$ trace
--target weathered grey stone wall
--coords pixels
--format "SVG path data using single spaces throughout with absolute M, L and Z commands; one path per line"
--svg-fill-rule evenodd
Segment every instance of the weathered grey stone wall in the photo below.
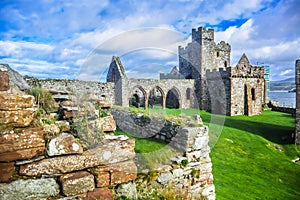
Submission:
M 296 122 L 295 139 L 295 144 L 300 145 L 300 60 L 296 60 L 295 63 L 296 81 Z
M 199 103 L 200 109 L 212 111 L 212 109 L 216 113 L 231 115 L 256 115 L 261 113 L 261 106 L 265 99 L 263 74 L 264 72 L 263 68 L 251 66 L 248 59 L 244 54 L 236 67 L 230 67 L 230 60 L 231 46 L 223 41 L 217 44 L 214 41 L 214 30 L 201 27 L 197 29 L 192 29 L 192 42 L 187 45 L 186 48 L 179 47 L 179 63 L 180 73 L 184 75 L 187 78 L 195 79 L 195 89 Z M 223 81 L 216 79 L 214 70 L 222 71 L 221 77 Z M 224 69 L 231 69 L 229 70 L 223 70 Z
M 186 48 L 179 47 L 179 64 L 180 72 L 187 78 L 193 78 L 198 82 L 196 90 L 201 110 L 210 110 L 210 94 L 209 87 L 207 82 L 206 73 L 207 70 L 230 67 L 230 56 L 231 48 L 229 44 L 223 41 L 217 44 L 215 43 L 214 38 L 214 29 L 206 29 L 202 27 L 197 28 L 199 29 L 192 29 L 192 43 L 189 43 Z
M 146 102 L 146 107 L 148 107 L 148 101 L 151 91 L 158 88 L 162 93 L 163 101 L 163 105 L 166 105 L 166 100 L 167 94 L 171 89 L 175 89 L 178 93 L 179 107 L 182 108 L 191 108 L 196 107 L 194 100 L 194 98 L 188 99 L 186 95 L 188 87 L 191 91 L 191 95 L 193 98 L 194 89 L 194 80 L 185 80 L 179 79 L 181 80 L 173 79 L 160 80 L 152 79 L 120 79 L 116 84 L 116 97 L 117 99 L 116 104 L 124 107 L 128 107 L 129 98 L 130 99 L 134 93 L 136 89 L 141 91 L 144 95 Z
M 212 113 L 219 114 L 230 115 L 231 99 L 231 85 L 230 72 L 230 68 L 219 68 L 221 69 L 209 71 L 211 70 L 206 71 L 206 74 L 209 92 L 209 99 L 210 97 L 209 105 L 209 109 Z
M 231 116 L 240 115 L 256 115 L 261 114 L 262 110 L 262 105 L 264 102 L 265 88 L 264 73 L 264 69 L 261 67 L 253 67 L 246 56 L 244 54 L 238 63 L 235 67 L 222 68 L 215 70 L 210 70 L 206 71 L 206 75 L 208 84 L 210 103 L 210 110 L 214 113 L 226 114 Z
M 216 44 L 215 53 L 215 59 L 216 69 L 221 68 L 225 68 L 230 67 L 230 62 L 231 46 L 223 41 L 219 42 L 221 43 Z
M 114 90 L 115 84 L 113 83 L 105 83 L 94 81 L 90 81 L 70 80 L 48 79 L 41 79 L 43 80 L 38 80 L 38 82 L 42 88 L 50 90 L 64 92 L 69 93 L 71 92 L 75 94 L 85 95 L 88 98 L 92 99 L 96 99 L 107 100 L 114 104 L 115 100 L 115 95 Z
M 249 116 L 261 114 L 262 110 L 262 104 L 264 100 L 263 94 L 264 88 L 264 79 L 262 78 L 232 78 L 231 83 L 231 110 L 230 114 L 231 116 L 240 115 L 249 115 Z M 254 90 L 254 95 L 252 98 L 251 90 Z
M 160 73 L 160 80 L 165 79 L 184 79 L 185 77 L 179 73 L 178 69 L 176 68 L 178 67 L 172 67 L 174 68 L 170 71 L 171 72 L 166 74 L 164 73 Z
M 107 75 L 107 82 L 116 82 L 120 79 L 122 78 L 126 78 L 126 76 L 124 68 L 119 57 L 113 56 L 109 68 Z
M 177 133 L 180 126 L 172 124 L 171 122 L 167 122 L 164 118 L 163 115 L 161 119 L 157 118 L 150 118 L 146 116 L 142 115 L 131 114 L 127 112 L 118 110 L 112 110 L 112 113 L 119 129 L 127 133 L 129 133 L 142 138 L 149 138 L 156 139 L 167 142 L 171 142 L 171 139 L 176 136 Z
M 292 114 L 292 116 L 296 116 L 296 110 L 295 108 L 287 107 L 282 107 L 274 105 L 273 105 L 271 101 L 267 104 L 269 108 L 271 108 L 272 111 L 282 112 L 285 113 Z
M 117 125 L 121 130 L 142 138 L 151 138 L 163 141 L 183 153 L 182 156 L 179 156 L 171 158 L 172 164 L 159 167 L 155 170 L 155 175 L 149 182 L 149 174 L 141 173 L 136 180 L 136 185 L 143 187 L 149 187 L 149 185 L 156 185 L 152 183 L 154 182 L 162 187 L 174 186 L 175 190 L 184 193 L 184 191 L 189 194 L 187 199 L 199 199 L 203 197 L 211 200 L 215 199 L 215 189 L 213 184 L 212 165 L 209 155 L 210 151 L 208 144 L 209 138 L 208 133 L 208 129 L 206 126 L 194 127 L 182 127 L 171 121 L 167 121 L 163 119 L 152 118 L 146 117 L 140 114 L 132 114 L 125 111 L 117 110 L 113 110 L 112 113 L 116 121 Z M 153 176 L 154 172 L 149 172 Z

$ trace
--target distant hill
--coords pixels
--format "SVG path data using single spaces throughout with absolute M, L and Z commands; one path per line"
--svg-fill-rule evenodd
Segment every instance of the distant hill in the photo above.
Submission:
M 293 77 L 290 78 L 278 81 L 270 81 L 270 90 L 289 90 L 296 87 L 295 84 L 295 78 Z

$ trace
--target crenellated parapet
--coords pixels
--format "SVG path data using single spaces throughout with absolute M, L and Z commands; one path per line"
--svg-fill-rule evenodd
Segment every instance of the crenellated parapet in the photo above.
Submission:
M 242 66 L 236 66 L 238 67 L 233 67 L 231 70 L 231 75 L 232 77 L 249 78 L 264 78 L 264 69 L 265 68 L 261 67 L 252 66 L 249 68 Z
M 216 44 L 216 50 L 228 52 L 232 51 L 231 50 L 231 45 L 230 44 L 225 42 L 226 41 L 221 41 L 220 43 Z
M 231 76 L 231 67 L 227 68 L 220 68 L 211 70 L 207 70 L 206 72 L 206 76 L 208 80 L 213 80 L 222 78 L 222 79 L 226 78 L 230 78 Z
M 203 39 L 204 40 L 209 40 L 214 41 L 214 29 L 209 28 L 207 29 L 204 27 L 198 27 L 198 29 L 192 29 L 192 40 L 193 42 L 197 42 L 201 43 Z

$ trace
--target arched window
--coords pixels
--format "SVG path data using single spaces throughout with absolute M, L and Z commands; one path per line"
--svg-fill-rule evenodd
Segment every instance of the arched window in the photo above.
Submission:
M 255 100 L 256 99 L 255 94 L 255 89 L 253 88 L 252 87 L 251 92 L 252 100 Z
M 169 108 L 180 108 L 180 105 L 179 100 L 180 96 L 177 90 L 178 89 L 172 88 L 173 89 L 169 90 L 166 96 L 166 107 Z
M 149 94 L 148 102 L 148 106 L 151 108 L 153 108 L 155 106 L 163 107 L 163 90 L 158 86 L 157 86 L 151 90 Z
M 186 99 L 189 100 L 191 99 L 191 89 L 189 88 L 187 88 L 186 93 Z
M 112 69 L 112 82 L 116 82 L 116 76 L 115 69 Z
M 138 86 L 134 88 L 134 89 L 131 93 L 129 100 L 129 105 L 132 106 L 139 108 L 140 107 L 144 107 L 144 109 L 146 105 L 145 99 L 146 93 L 144 89 L 142 87 Z
M 227 68 L 227 61 L 224 62 L 224 67 Z
M 219 51 L 217 51 L 217 57 L 221 56 L 219 55 Z

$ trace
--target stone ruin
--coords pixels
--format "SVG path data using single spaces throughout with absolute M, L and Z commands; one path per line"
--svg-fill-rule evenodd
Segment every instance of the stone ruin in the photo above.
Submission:
M 102 139 L 103 143 L 92 148 L 87 148 L 81 141 L 76 138 L 68 122 L 68 118 L 72 117 L 69 112 L 64 113 L 63 119 L 50 124 L 35 123 L 38 108 L 32 95 L 26 95 L 20 90 L 12 90 L 7 66 L 2 65 L 0 69 L 1 80 L 0 99 L 0 190 L 0 199 L 6 200 L 13 199 L 62 199 L 67 196 L 70 199 L 93 199 L 98 198 L 113 199 L 113 195 L 107 186 L 115 185 L 122 186 L 122 184 L 135 180 L 137 174 L 137 170 L 134 160 L 135 155 L 134 148 L 135 141 L 124 136 L 107 136 Z M 103 131 L 110 132 L 115 130 L 116 126 L 111 122 L 102 122 L 102 126 Z M 102 101 L 98 101 L 99 106 L 105 109 L 110 106 Z
M 225 114 L 230 116 L 241 115 L 256 115 L 261 114 L 263 104 L 266 103 L 265 94 L 264 68 L 260 67 L 252 66 L 244 53 L 235 68 L 230 66 L 230 60 L 231 46 L 223 41 L 217 44 L 214 41 L 214 30 L 201 27 L 197 29 L 192 29 L 192 42 L 188 44 L 185 48 L 179 46 L 178 50 L 179 56 L 179 72 L 183 75 L 185 79 L 191 79 L 195 80 L 195 91 L 200 109 L 209 111 L 220 114 Z
M 179 127 L 167 126 L 161 130 L 155 130 L 152 134 L 156 135 L 156 139 L 168 142 L 175 148 L 179 149 L 182 156 L 170 158 L 170 164 L 157 167 L 154 178 L 152 171 L 140 173 L 142 169 L 137 166 L 134 149 L 135 141 L 125 136 L 115 136 L 111 133 L 116 129 L 115 118 L 120 128 L 130 117 L 121 118 L 127 113 L 114 114 L 119 110 L 111 110 L 111 100 L 115 97 L 110 97 L 110 91 L 106 90 L 113 84 L 103 85 L 93 82 L 67 81 L 59 81 L 51 80 L 41 81 L 40 85 L 46 85 L 59 105 L 59 110 L 48 114 L 49 118 L 55 116 L 58 120 L 50 123 L 44 118 L 38 120 L 38 106 L 33 96 L 24 94 L 16 85 L 11 85 L 8 65 L 1 65 L 0 72 L 0 187 L 0 199 L 6 200 L 25 199 L 113 199 L 119 196 L 126 196 L 133 200 L 137 198 L 136 187 L 146 187 L 158 184 L 161 189 L 170 185 L 174 186 L 177 191 L 187 191 L 188 199 L 198 199 L 203 197 L 209 199 L 215 199 L 215 191 L 213 183 L 212 166 L 209 154 L 210 150 L 208 146 L 208 130 L 206 126 L 194 127 Z M 73 96 L 74 92 L 70 86 L 87 91 L 88 87 L 88 99 L 79 100 Z M 104 134 L 101 140 L 91 141 L 88 146 L 85 142 L 90 140 L 84 136 L 91 131 L 98 135 L 98 129 Z M 88 118 L 85 128 L 75 134 L 72 124 L 78 120 L 86 119 L 84 117 Z M 138 132 L 149 128 L 128 124 Z M 100 117 L 100 110 L 105 110 L 105 117 Z M 82 103 L 85 110 L 81 111 Z M 93 105 L 98 105 L 99 111 Z M 97 135 L 92 135 L 92 138 L 97 138 Z M 96 87 L 99 92 L 94 93 Z M 154 131 L 151 127 L 148 131 Z

